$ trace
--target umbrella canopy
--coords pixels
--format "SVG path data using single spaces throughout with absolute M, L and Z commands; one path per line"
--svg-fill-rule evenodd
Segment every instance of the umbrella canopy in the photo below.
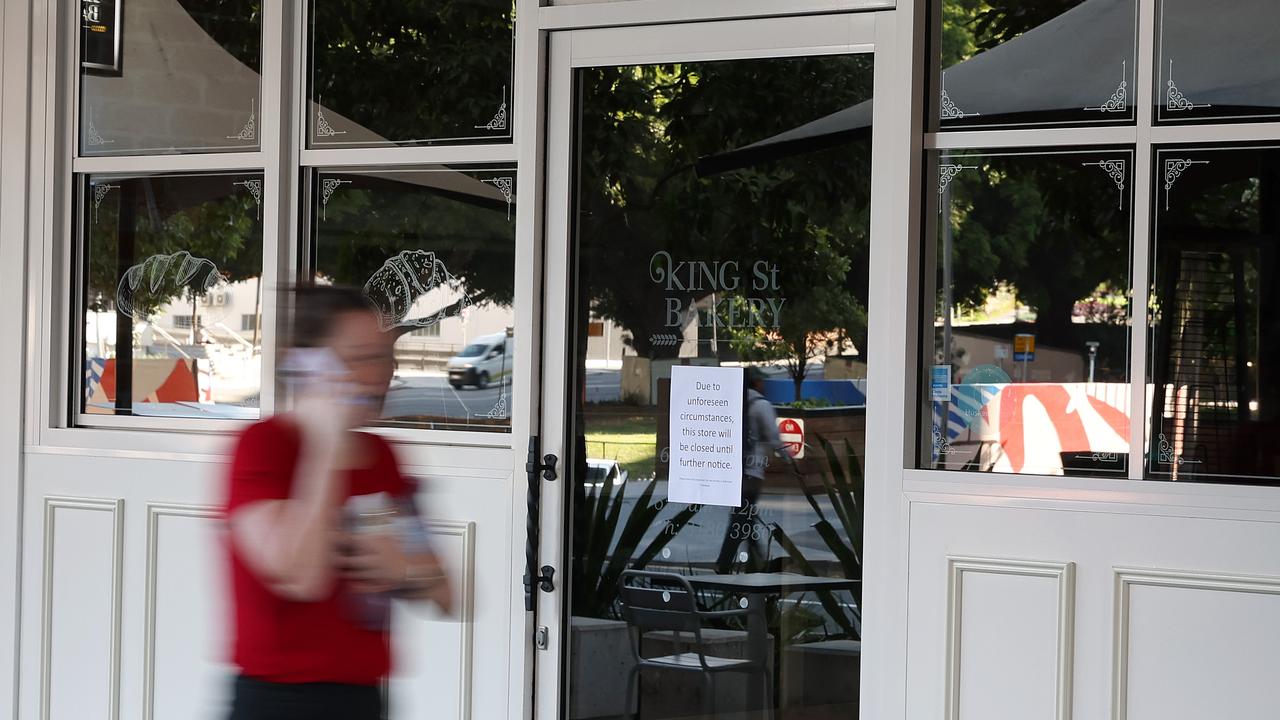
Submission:
M 946 69 L 942 79 L 942 116 L 949 121 L 976 125 L 1041 123 L 1067 118 L 1080 122 L 1092 120 L 1125 120 L 1131 117 L 1134 70 L 1134 0 L 1087 0 L 1063 14 L 1003 44 Z M 1280 64 L 1275 61 L 1274 47 L 1280 46 L 1280 5 L 1273 0 L 1238 0 L 1227 13 L 1218 4 L 1167 0 L 1162 24 L 1161 103 L 1166 103 L 1171 60 L 1182 58 L 1174 67 L 1176 91 L 1203 108 L 1280 108 Z M 870 135 L 873 101 L 866 101 L 736 150 L 700 159 L 696 169 L 705 176 L 792 155 L 839 145 Z

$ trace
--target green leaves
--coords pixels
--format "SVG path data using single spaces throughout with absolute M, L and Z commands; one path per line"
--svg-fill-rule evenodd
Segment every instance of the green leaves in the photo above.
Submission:
M 846 439 L 840 453 L 826 437 L 816 436 L 826 466 L 819 471 L 820 487 L 814 488 L 800 475 L 796 475 L 797 483 L 817 518 L 811 527 L 835 557 L 845 578 L 862 580 L 862 569 L 865 498 L 864 476 L 853 447 Z M 816 593 L 824 608 L 849 637 L 859 637 L 860 618 L 852 618 L 830 592 Z M 820 574 L 800 549 L 781 527 L 775 524 L 772 528 L 772 536 L 805 575 Z M 853 595 L 860 614 L 862 594 L 860 583 Z M 824 510 L 819 497 L 826 499 L 830 514 Z
M 666 504 L 666 500 L 652 501 L 656 483 L 649 480 L 619 528 L 628 483 L 615 486 L 607 481 L 597 486 L 579 486 L 575 494 L 573 558 L 571 583 L 574 614 L 595 617 L 614 617 L 618 578 L 625 569 L 642 569 L 655 559 L 659 554 L 699 512 L 701 506 L 691 506 L 684 508 L 663 524 L 659 532 L 642 547 L 641 543 L 653 527 Z

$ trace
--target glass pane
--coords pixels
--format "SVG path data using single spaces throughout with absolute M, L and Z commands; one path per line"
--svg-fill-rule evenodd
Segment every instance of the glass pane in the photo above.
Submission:
M 1135 118 L 1133 95 L 1136 65 L 1137 0 L 986 0 L 941 0 L 940 76 L 936 82 L 941 129 L 1072 124 L 1132 123 Z
M 1197 0 L 1160 0 L 1156 42 L 1159 47 L 1158 79 L 1155 89 L 1156 118 L 1162 123 L 1201 122 L 1207 119 L 1224 120 L 1259 120 L 1280 118 L 1280 68 L 1276 60 L 1276 49 L 1280 41 L 1280 4 L 1270 0 L 1245 0 L 1224 6 Z
M 360 288 L 380 311 L 384 329 L 399 336 L 395 346 L 397 369 L 382 415 L 386 424 L 445 429 L 510 431 L 512 362 L 519 338 L 514 336 L 515 172 L 511 167 L 463 170 L 435 167 L 425 169 L 364 172 L 319 172 L 313 177 L 311 231 L 313 271 L 317 280 Z
M 261 51 L 261 6 L 256 0 L 82 0 L 81 56 L 80 145 L 82 155 L 168 153 L 255 150 L 258 146 Z
M 873 70 L 871 55 L 596 68 L 579 71 L 575 255 L 571 424 L 575 445 L 567 464 L 572 497 L 570 717 L 690 717 L 738 718 L 766 706 L 790 720 L 856 717 L 859 700 L 861 566 L 870 187 L 870 128 L 832 130 L 829 118 L 870 104 Z M 696 665 L 681 672 L 641 666 L 635 693 L 627 700 L 627 675 L 638 666 L 629 637 L 649 661 L 683 651 Z M 708 694 L 698 657 L 737 664 Z M 702 627 L 702 643 L 670 626 L 676 616 Z M 631 590 L 618 587 L 623 569 L 674 575 L 630 577 Z M 695 611 L 734 611 L 725 617 L 694 617 Z
M 511 137 L 510 109 L 513 81 L 514 4 L 512 0 L 342 0 L 310 3 L 310 71 L 308 136 L 310 147 L 362 147 L 386 145 L 507 142 Z
M 1034 474 L 1125 474 L 1129 452 L 1130 392 L 1128 366 L 1132 151 L 1126 150 L 1011 153 L 949 152 L 938 157 L 938 197 L 934 329 L 921 339 L 928 435 L 921 447 L 922 467 Z
M 246 315 L 260 319 L 262 295 L 262 174 L 241 173 L 136 176 L 96 175 L 84 178 L 80 220 L 84 229 L 84 367 L 81 410 L 89 414 L 251 419 L 259 416 L 262 335 L 256 328 L 245 331 L 240 319 Z
M 1280 287 L 1272 273 L 1280 271 L 1280 213 L 1275 193 L 1280 189 L 1280 149 L 1273 146 L 1214 149 L 1158 148 L 1155 167 L 1158 201 L 1154 211 L 1149 380 L 1148 471 L 1157 479 L 1275 484 L 1280 475 L 1280 458 L 1274 448 L 1275 431 L 1280 425 L 1280 379 L 1275 383 L 1270 363 L 1280 352 L 1280 308 L 1273 295 Z

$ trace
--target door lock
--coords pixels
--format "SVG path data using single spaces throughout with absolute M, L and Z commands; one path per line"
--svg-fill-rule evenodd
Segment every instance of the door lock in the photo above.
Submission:
M 540 650 L 547 650 L 549 646 L 549 629 L 545 626 L 538 626 L 535 636 L 536 649 Z

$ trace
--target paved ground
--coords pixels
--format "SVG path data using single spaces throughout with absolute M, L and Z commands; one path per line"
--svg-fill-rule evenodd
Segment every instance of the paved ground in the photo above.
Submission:
M 389 418 L 421 415 L 446 418 L 462 422 L 493 412 L 506 393 L 507 409 L 494 414 L 503 417 L 510 417 L 510 387 L 494 384 L 484 390 L 469 386 L 453 389 L 444 375 L 421 375 L 396 378 L 388 395 L 384 415 Z M 615 370 L 589 370 L 586 381 L 587 403 L 617 402 L 620 398 L 620 372 Z

